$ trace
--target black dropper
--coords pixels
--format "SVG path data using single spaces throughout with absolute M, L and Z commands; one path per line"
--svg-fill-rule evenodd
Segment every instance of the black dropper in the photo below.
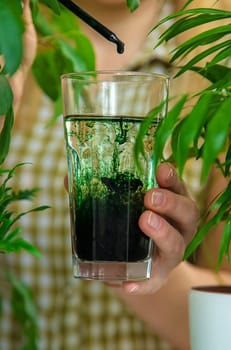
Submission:
M 101 23 L 81 8 L 70 0 L 59 0 L 60 4 L 61 3 L 67 8 L 71 11 L 87 24 L 104 37 L 108 40 L 116 44 L 118 53 L 121 54 L 124 52 L 124 44 L 116 35 L 116 34 L 111 31 Z

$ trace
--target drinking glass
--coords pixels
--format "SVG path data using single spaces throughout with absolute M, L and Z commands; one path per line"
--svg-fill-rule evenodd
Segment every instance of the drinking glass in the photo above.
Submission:
M 116 281 L 142 280 L 150 277 L 152 260 L 153 242 L 140 229 L 138 223 L 139 217 L 144 209 L 143 199 L 146 191 L 156 185 L 153 152 L 156 126 L 166 113 L 166 101 L 168 93 L 168 77 L 164 75 L 121 71 L 96 71 L 92 72 L 71 73 L 61 76 L 65 138 L 67 154 L 68 178 L 73 264 L 73 276 L 80 278 Z M 145 122 L 153 109 L 159 107 L 159 112 L 149 126 L 145 128 Z M 134 149 L 135 145 L 141 151 L 135 154 Z

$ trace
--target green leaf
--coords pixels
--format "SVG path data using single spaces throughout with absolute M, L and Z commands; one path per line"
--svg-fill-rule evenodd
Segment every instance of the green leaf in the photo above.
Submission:
M 228 217 L 230 218 L 226 221 L 221 239 L 219 254 L 216 268 L 218 271 L 222 263 L 224 257 L 225 255 L 228 262 L 229 264 L 230 262 L 230 258 L 229 249 L 231 238 L 231 217 Z
M 158 46 L 164 41 L 168 41 L 172 39 L 176 36 L 188 30 L 207 23 L 223 19 L 231 18 L 231 11 L 225 11 L 220 9 L 206 8 L 195 8 L 193 9 L 185 10 L 183 9 L 168 16 L 162 19 L 153 29 L 154 31 L 158 27 L 169 21 L 174 20 L 172 24 L 163 32 L 157 45 Z M 180 20 L 176 21 L 179 16 Z M 183 7 L 186 8 L 187 4 Z M 191 2 L 189 0 L 188 4 Z
M 41 88 L 52 100 L 56 100 L 58 97 L 60 93 L 60 84 L 59 77 L 57 73 L 57 68 L 55 56 L 55 52 L 53 51 L 47 51 L 43 53 L 38 53 L 34 62 L 33 67 L 33 73 L 37 81 L 37 82 Z M 63 57 L 59 57 L 61 65 L 63 61 Z
M 176 51 L 175 53 L 170 60 L 170 64 L 171 63 L 175 61 L 180 57 L 183 58 L 193 50 L 198 47 L 209 44 L 213 42 L 223 38 L 225 35 L 229 35 L 231 31 L 231 24 L 229 25 L 221 26 L 208 30 L 197 35 L 186 41 L 182 44 L 177 46 L 178 47 L 174 50 Z
M 227 136 L 230 131 L 231 121 L 231 112 L 230 114 L 231 106 L 231 96 L 225 99 L 223 103 L 220 104 L 220 106 L 215 114 L 208 124 L 205 134 L 205 138 L 202 155 L 203 159 L 202 176 L 202 181 L 205 181 L 207 178 L 213 163 L 218 155 L 222 150 L 224 146 L 225 142 Z
M 165 118 L 164 117 L 159 125 L 158 125 L 155 137 L 154 154 L 155 164 L 155 168 L 156 168 L 159 162 L 164 158 L 163 154 L 164 148 L 168 139 L 172 133 L 181 112 L 187 99 L 187 95 L 184 95 L 175 105 Z
M 215 210 L 217 209 L 225 203 L 226 203 L 227 207 L 231 204 L 231 181 L 230 181 L 227 186 L 225 190 L 224 191 L 216 200 L 211 207 L 211 210 Z
M 43 206 L 36 207 L 29 210 L 25 212 L 23 212 L 19 214 L 14 218 L 14 222 L 18 221 L 19 219 L 20 218 L 25 215 L 29 213 L 40 211 L 42 211 L 46 209 L 49 209 L 50 207 L 45 205 L 41 205 Z
M 66 34 L 66 39 L 51 39 L 52 48 L 41 53 L 37 54 L 33 67 L 33 72 L 38 83 L 44 92 L 54 101 L 58 100 L 61 95 L 61 90 L 60 77 L 63 73 L 85 70 L 94 70 L 95 66 L 95 54 L 91 43 L 88 38 L 79 31 L 74 31 Z
M 211 85 L 206 89 L 208 90 L 221 92 L 222 94 L 222 91 L 226 93 L 226 94 L 228 93 L 230 89 L 231 79 L 231 68 L 229 68 L 226 74 L 215 82 L 215 83 Z
M 227 41 L 226 41 L 224 46 L 228 46 L 226 47 L 215 56 L 208 64 L 208 66 L 213 66 L 213 65 L 218 63 L 218 62 L 226 60 L 224 59 L 229 59 L 231 56 L 231 40 Z
M 225 47 L 226 48 L 219 53 L 221 54 L 216 55 L 212 61 L 208 61 L 207 66 L 208 67 L 213 65 L 226 58 L 226 56 L 228 57 L 230 49 L 231 41 L 227 41 L 223 42 L 213 46 L 206 50 L 195 56 L 186 64 L 181 68 L 175 76 L 176 77 L 180 76 L 182 74 L 188 70 L 192 69 L 193 66 L 205 58 L 208 58 L 213 53 Z
M 27 163 L 17 163 L 13 168 L 9 169 L 5 169 L 1 168 L 0 171 L 0 175 L 5 174 L 7 174 L 7 176 L 4 181 L 3 184 L 5 186 L 9 180 L 13 177 L 17 168 L 26 164 L 29 164 Z M 2 187 L 1 185 L 0 188 Z
M 4 68 L 4 72 L 11 75 L 16 71 L 20 64 L 22 59 L 23 45 L 22 38 L 24 30 L 24 26 L 22 18 L 22 13 L 21 2 L 16 0 L 12 1 L 5 1 L 1 0 L 0 3 L 0 52 L 4 57 L 5 64 Z
M 132 12 L 136 10 L 139 6 L 140 4 L 140 0 L 126 0 L 127 4 L 127 6 L 130 10 Z
M 57 0 L 40 0 L 41 3 L 43 3 L 53 10 L 55 14 L 60 15 L 60 8 L 59 4 Z
M 215 218 L 211 218 L 206 224 L 205 223 L 197 233 L 191 242 L 190 242 L 185 251 L 183 259 L 186 260 L 193 254 L 202 242 L 208 233 L 215 224 Z
M 13 101 L 13 95 L 12 90 L 10 86 L 9 82 L 5 75 L 4 75 L 0 73 L 0 116 L 3 115 L 5 115 L 10 109 L 12 105 Z
M 16 292 L 19 299 L 13 300 L 13 301 L 15 308 L 20 308 L 23 313 L 17 313 L 18 317 L 23 321 L 25 321 L 25 313 L 29 318 L 31 321 L 32 319 L 34 323 L 37 324 L 37 316 L 35 307 L 33 303 L 30 302 L 32 301 L 31 296 L 32 296 L 31 291 L 25 284 L 14 275 L 10 273 L 9 272 L 8 277 L 12 284 L 14 288 L 14 292 Z M 21 308 L 23 305 L 23 311 Z
M 228 204 L 225 202 L 223 203 L 222 203 L 215 215 L 213 215 L 211 219 L 201 226 L 201 227 L 191 242 L 190 242 L 185 251 L 183 259 L 188 259 L 192 254 L 199 246 L 202 242 L 207 234 L 209 233 L 212 228 L 213 227 L 217 225 L 222 221 L 226 220 L 226 212 L 228 208 Z
M 12 220 L 7 218 L 7 217 L 2 216 L 1 218 L 0 233 L 0 245 L 1 243 L 1 242 L 5 237 L 7 234 L 9 230 L 12 225 Z M 3 249 L 2 247 L 1 249 Z
M 51 36 L 51 35 L 55 36 L 66 37 L 66 33 L 75 31 L 80 29 L 78 22 L 72 12 L 68 10 L 61 4 L 59 4 L 60 10 L 61 10 L 58 16 L 54 12 L 49 14 L 48 16 L 41 11 L 35 11 L 33 19 L 37 32 L 43 37 Z
M 12 309 L 14 314 L 15 319 L 18 321 L 18 325 L 21 329 L 23 335 L 23 339 L 24 343 L 21 350 L 38 350 L 38 334 L 39 336 L 38 327 L 38 317 L 36 308 L 32 292 L 28 286 L 23 282 L 19 280 L 16 276 L 12 274 L 8 274 L 8 277 L 13 287 L 12 289 L 11 300 Z
M 63 63 L 64 61 L 64 66 L 60 67 L 61 73 L 60 71 L 60 75 L 66 72 L 65 68 L 68 63 L 72 67 L 71 71 L 76 72 L 76 71 L 85 70 L 85 63 L 82 59 L 77 53 L 75 49 L 66 42 L 63 40 L 58 40 L 56 44 L 58 49 L 57 53 L 59 52 L 58 56 L 62 57 Z M 58 66 L 57 65 L 57 70 L 59 70 Z
M 75 32 L 81 30 L 79 23 L 80 22 L 78 18 L 69 10 L 60 3 L 60 7 L 61 11 L 60 16 L 59 16 L 52 14 L 51 17 L 52 21 L 50 21 L 50 17 L 47 18 L 49 22 L 52 26 L 53 33 L 56 35 L 57 33 L 62 34 L 65 36 L 69 33 L 71 32 Z
M 8 153 L 10 145 L 11 131 L 13 126 L 14 118 L 13 110 L 11 107 L 7 113 L 6 113 L 3 127 L 0 133 L 0 163 L 1 165 L 4 161 Z
M 14 202 L 16 200 L 30 200 L 34 199 L 35 196 L 40 190 L 36 188 L 32 188 L 34 189 L 30 189 L 20 190 L 16 192 L 13 191 L 12 194 L 13 194 L 13 198 Z
M 39 0 L 30 0 L 30 8 L 32 16 L 33 23 L 34 21 L 34 20 L 37 16 L 39 13 L 39 3 L 38 5 Z
M 37 34 L 43 37 L 47 36 L 52 35 L 53 31 L 52 29 L 53 25 L 53 23 L 50 23 L 40 11 L 39 12 L 37 8 L 36 7 L 33 13 L 32 11 L 34 25 L 36 30 Z
M 178 136 L 177 134 L 178 139 L 176 145 L 174 154 L 178 167 L 180 176 L 182 176 L 183 170 L 189 154 L 191 145 L 194 144 L 196 147 L 198 140 L 198 138 L 201 133 L 201 129 L 202 129 L 208 117 L 208 112 L 212 96 L 208 94 L 206 94 L 201 96 L 201 97 L 197 102 L 188 116 L 183 119 L 178 129 Z
M 21 233 L 21 228 L 17 228 L 12 231 L 10 233 L 9 231 L 6 237 L 4 238 L 3 243 L 5 243 L 5 244 L 10 242 L 10 241 L 14 242 L 12 241 L 16 239 L 15 238 Z
M 71 38 L 74 40 L 75 44 L 75 50 L 78 57 L 81 58 L 84 63 L 84 69 L 87 70 L 92 71 L 90 70 L 95 70 L 95 53 L 91 42 L 86 35 L 85 35 L 79 31 L 75 31 L 73 34 L 73 32 L 69 35 L 67 36 Z
M 7 224 L 4 228 L 2 225 L 1 230 L 1 234 L 0 239 L 1 237 L 0 244 L 0 250 L 6 252 L 7 252 L 12 248 L 11 245 L 11 240 L 12 240 L 22 232 L 21 228 L 19 227 L 14 228 L 11 232 L 8 232 L 10 227 L 11 225 L 12 227 L 12 220 L 7 220 L 5 218 L 3 224 L 7 223 L 8 225 Z M 9 239 L 7 236 L 7 232 L 10 237 Z M 6 232 L 2 232 L 2 228 L 4 231 Z
M 2 251 L 9 254 L 10 253 L 14 252 L 17 253 L 23 250 L 35 256 L 36 257 L 40 257 L 41 255 L 40 251 L 33 245 L 21 237 L 8 241 L 2 240 L 4 241 L 0 242 L 0 251 Z
M 227 152 L 226 151 L 225 166 L 225 170 L 224 174 L 227 178 L 230 174 L 231 160 L 231 141 L 230 143 L 229 141 L 229 146 Z M 230 141 L 230 137 L 229 140 Z
M 137 167 L 140 172 L 142 172 L 142 168 L 140 162 L 140 157 L 146 158 L 145 157 L 145 156 L 143 140 L 149 128 L 152 124 L 156 127 L 165 114 L 166 106 L 166 101 L 163 101 L 162 103 L 149 112 L 142 122 L 137 136 L 135 141 L 134 148 L 134 157 Z
M 41 211 L 46 209 L 50 207 L 44 205 L 30 209 L 25 212 L 22 212 L 16 215 L 8 209 L 13 201 L 27 200 L 31 200 L 39 189 L 33 189 L 29 190 L 27 189 L 14 192 L 12 188 L 7 184 L 15 174 L 16 169 L 20 166 L 24 165 L 26 163 L 20 163 L 11 169 L 0 169 L 0 175 L 4 175 L 3 180 L 0 186 L 0 251 L 6 253 L 17 252 L 23 250 L 27 251 L 27 252 L 36 256 L 40 256 L 38 249 L 25 240 L 19 236 L 23 230 L 19 227 L 15 227 L 12 229 L 13 225 L 24 215 L 33 212 Z
M 218 83 L 226 76 L 228 76 L 228 74 L 231 70 L 229 67 L 222 65 L 215 64 L 212 66 L 208 65 L 207 64 L 205 68 L 195 66 L 190 68 L 193 72 L 194 71 L 210 81 L 210 82 L 214 83 Z M 231 73 L 230 76 L 231 78 Z

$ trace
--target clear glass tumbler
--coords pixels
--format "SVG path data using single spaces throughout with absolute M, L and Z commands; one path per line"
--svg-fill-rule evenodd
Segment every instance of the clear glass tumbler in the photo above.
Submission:
M 151 270 L 153 245 L 152 240 L 142 233 L 138 225 L 139 216 L 144 209 L 143 198 L 146 191 L 155 185 L 155 175 L 153 151 L 156 126 L 166 113 L 166 101 L 168 93 L 168 77 L 164 75 L 121 71 L 96 71 L 66 74 L 61 77 L 62 87 L 64 125 L 67 154 L 69 195 L 71 226 L 73 262 L 73 275 L 79 278 L 118 281 L 141 280 L 149 278 Z M 134 146 L 141 127 L 150 112 L 162 103 L 162 107 L 155 119 L 149 126 L 139 142 L 142 149 L 138 158 L 134 156 Z

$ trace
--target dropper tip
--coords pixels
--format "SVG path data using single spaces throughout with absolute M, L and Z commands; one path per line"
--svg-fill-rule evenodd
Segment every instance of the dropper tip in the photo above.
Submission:
M 125 46 L 123 42 L 114 34 L 116 33 L 110 32 L 110 34 L 107 39 L 112 42 L 116 44 L 117 48 L 117 53 L 122 54 L 124 51 L 124 46 Z
M 118 43 L 117 41 L 117 53 L 121 54 L 124 53 L 124 46 L 125 46 L 123 42 L 119 41 Z

